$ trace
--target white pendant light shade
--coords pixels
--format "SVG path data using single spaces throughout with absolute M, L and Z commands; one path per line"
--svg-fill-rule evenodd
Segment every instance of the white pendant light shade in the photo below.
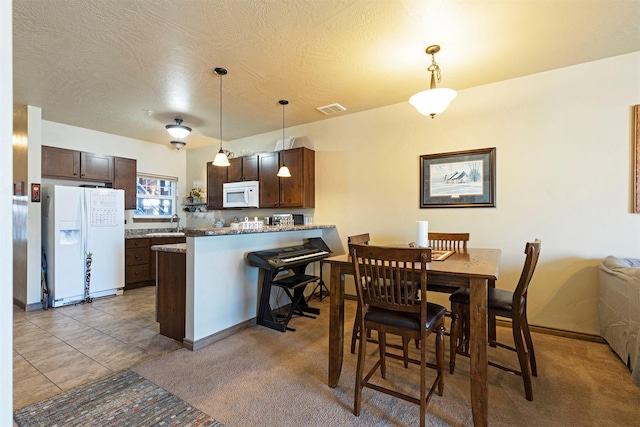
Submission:
M 409 100 L 410 104 L 414 106 L 421 114 L 428 115 L 432 117 L 443 112 L 457 95 L 455 90 L 447 88 L 434 88 L 436 89 L 431 89 L 420 92 L 412 96 Z
M 182 141 L 178 141 L 172 140 L 174 141 L 170 141 L 171 145 L 175 147 L 178 150 L 185 147 L 186 145 L 186 143 Z
M 441 79 L 441 70 L 439 66 L 435 61 L 435 54 L 440 51 L 440 46 L 436 45 L 427 46 L 425 53 L 432 56 L 432 62 L 428 69 L 431 74 L 430 83 L 430 89 L 417 93 L 409 99 L 410 104 L 414 106 L 421 114 L 430 116 L 433 118 L 444 111 L 457 94 L 456 90 L 445 88 L 436 88 L 436 81 L 439 83 Z
M 278 177 L 291 177 L 290 171 L 286 165 L 283 165 L 279 170 L 277 174 Z
M 222 167 L 226 166 L 230 166 L 230 163 L 227 156 L 221 148 L 220 150 L 216 155 L 214 159 L 213 164 L 215 166 L 222 166 Z
M 177 139 L 182 139 L 189 135 L 192 130 L 191 128 L 186 126 L 182 125 L 182 119 L 175 118 L 176 123 L 164 126 L 171 136 Z

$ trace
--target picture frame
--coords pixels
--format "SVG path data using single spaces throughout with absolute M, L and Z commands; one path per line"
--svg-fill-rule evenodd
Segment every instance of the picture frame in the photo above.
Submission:
M 640 104 L 633 106 L 634 137 L 634 208 L 633 213 L 640 213 Z
M 496 147 L 479 149 L 426 155 L 420 155 L 420 208 L 481 207 L 495 207 L 496 202 L 495 193 L 495 169 Z
M 31 186 L 31 202 L 40 202 L 41 200 L 41 187 L 39 183 L 32 183 Z

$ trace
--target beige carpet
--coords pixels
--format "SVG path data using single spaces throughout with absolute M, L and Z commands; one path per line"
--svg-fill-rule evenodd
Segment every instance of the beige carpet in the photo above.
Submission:
M 367 389 L 363 390 L 363 407 L 360 417 L 352 415 L 356 356 L 349 353 L 349 341 L 356 303 L 346 302 L 345 329 L 345 357 L 339 386 L 334 389 L 327 387 L 328 323 L 328 298 L 321 302 L 312 301 L 310 305 L 322 308 L 318 319 L 296 317 L 290 323 L 297 331 L 281 333 L 258 325 L 194 352 L 182 349 L 137 366 L 134 370 L 229 427 L 264 426 L 406 426 L 419 424 L 419 406 Z M 628 370 L 607 345 L 534 333 L 539 373 L 533 380 L 534 402 L 525 400 L 521 378 L 494 368 L 489 368 L 489 424 L 493 426 L 640 426 L 640 388 L 631 383 Z M 446 374 L 444 397 L 434 395 L 428 407 L 427 426 L 472 426 L 469 396 L 469 360 L 459 356 L 455 375 Z M 405 370 L 399 362 L 390 360 L 387 379 L 403 389 L 418 393 L 416 378 L 420 369 L 414 365 Z M 490 356 L 517 364 L 516 354 L 499 349 L 490 349 Z M 510 330 L 499 327 L 499 336 L 509 340 Z M 369 343 L 366 353 L 375 354 L 376 346 Z

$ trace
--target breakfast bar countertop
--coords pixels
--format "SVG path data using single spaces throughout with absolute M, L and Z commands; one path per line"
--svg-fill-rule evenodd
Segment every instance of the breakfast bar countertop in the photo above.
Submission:
M 264 226 L 260 228 L 247 229 L 226 227 L 214 228 L 187 228 L 183 230 L 187 237 L 219 236 L 224 235 L 232 235 L 247 234 L 264 233 L 308 230 L 329 229 L 335 228 L 335 225 L 296 225 L 292 226 Z
M 333 229 L 336 225 L 296 225 L 292 226 L 264 226 L 260 228 L 248 229 L 226 227 L 212 228 L 183 228 L 179 234 L 173 229 L 133 229 L 125 230 L 125 239 L 147 238 L 158 237 L 179 237 L 183 236 L 192 237 L 234 235 L 245 234 L 263 233 L 310 230 L 323 229 Z

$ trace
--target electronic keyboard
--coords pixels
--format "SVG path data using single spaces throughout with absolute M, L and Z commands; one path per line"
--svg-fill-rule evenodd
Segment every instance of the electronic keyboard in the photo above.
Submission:
M 309 238 L 307 242 L 301 245 L 252 252 L 247 255 L 250 265 L 271 271 L 274 270 L 287 269 L 304 265 L 324 259 L 330 256 L 331 251 L 321 238 Z

